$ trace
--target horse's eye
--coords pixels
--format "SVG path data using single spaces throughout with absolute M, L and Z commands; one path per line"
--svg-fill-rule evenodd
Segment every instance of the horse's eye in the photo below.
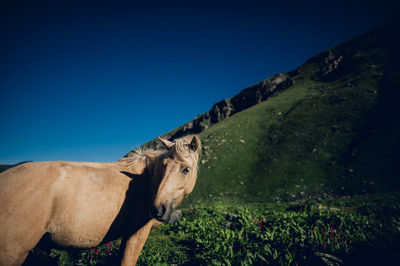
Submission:
M 189 167 L 185 167 L 182 172 L 184 172 L 182 173 L 186 175 L 190 172 L 190 168 Z

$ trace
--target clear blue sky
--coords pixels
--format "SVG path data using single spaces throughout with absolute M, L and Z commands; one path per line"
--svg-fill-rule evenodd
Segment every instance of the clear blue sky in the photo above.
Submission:
M 1 120 L 0 137 L 0 163 L 15 163 L 26 160 L 42 161 L 46 160 L 107 161 L 117 160 L 132 149 L 192 119 L 198 114 L 208 111 L 215 102 L 234 95 L 243 89 L 276 73 L 289 71 L 304 63 L 309 57 L 397 17 L 399 5 L 386 1 L 211 1 L 47 1 L 9 1 L 0 3 L 0 110 Z

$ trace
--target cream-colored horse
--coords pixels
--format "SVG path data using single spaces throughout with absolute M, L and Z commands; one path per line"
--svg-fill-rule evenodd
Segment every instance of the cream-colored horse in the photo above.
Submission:
M 188 136 L 173 142 L 160 139 L 167 148 L 167 151 L 137 151 L 134 156 L 110 163 L 63 162 L 65 161 L 25 163 L 10 169 L 0 174 L 0 241 L 0 265 L 21 265 L 28 253 L 38 242 L 44 234 L 48 233 L 52 241 L 62 246 L 82 248 L 94 247 L 105 242 L 122 237 L 122 265 L 131 265 L 135 264 L 152 227 L 168 221 L 174 208 L 193 190 L 197 176 L 197 165 L 201 147 L 200 140 L 195 136 Z

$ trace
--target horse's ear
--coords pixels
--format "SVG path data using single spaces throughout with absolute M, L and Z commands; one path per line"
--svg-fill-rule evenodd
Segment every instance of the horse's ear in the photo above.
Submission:
M 200 139 L 196 136 L 193 136 L 191 143 L 189 145 L 190 150 L 194 151 L 192 152 L 197 152 L 199 149 L 201 145 Z
M 173 146 L 174 144 L 174 143 L 168 140 L 164 139 L 160 137 L 158 138 L 165 147 L 170 150 Z

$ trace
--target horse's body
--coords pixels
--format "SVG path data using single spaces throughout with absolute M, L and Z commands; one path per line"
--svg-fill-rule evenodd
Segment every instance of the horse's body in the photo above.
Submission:
M 162 140 L 169 150 L 163 152 L 159 151 L 140 152 L 132 157 L 112 163 L 54 162 L 25 163 L 10 169 L 0 175 L 0 238 L 3 243 L 0 247 L 0 265 L 21 265 L 28 253 L 38 242 L 45 233 L 50 234 L 51 239 L 59 245 L 82 248 L 94 247 L 106 241 L 122 237 L 122 246 L 124 250 L 123 265 L 130 265 L 135 263 L 152 227 L 168 220 L 174 207 L 188 194 L 192 191 L 197 175 L 197 165 L 200 143 L 197 137 L 187 137 L 174 143 Z

